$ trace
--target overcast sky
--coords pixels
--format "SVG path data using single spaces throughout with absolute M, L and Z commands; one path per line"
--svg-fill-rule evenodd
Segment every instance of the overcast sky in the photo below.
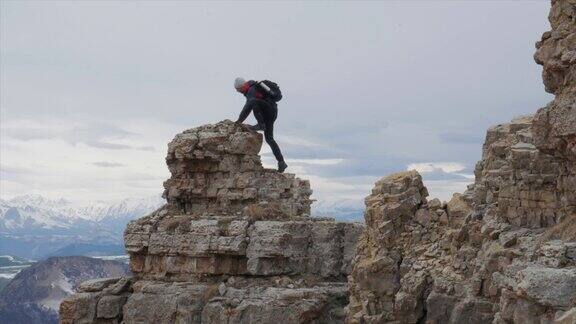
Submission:
M 552 99 L 541 85 L 541 68 L 533 62 L 534 44 L 549 27 L 547 17 L 550 5 L 548 1 L 508 1 L 288 2 L 50 1 L 1 1 L 1 161 L 0 196 L 5 199 L 28 192 L 80 201 L 109 200 L 160 193 L 169 174 L 164 162 L 166 145 L 176 133 L 202 124 L 237 118 L 244 99 L 232 89 L 234 77 L 275 80 L 284 93 L 275 132 L 289 164 L 288 171 L 311 180 L 315 197 L 323 201 L 346 200 L 359 205 L 377 179 L 392 172 L 415 168 L 421 171 L 432 196 L 447 199 L 454 191 L 462 191 L 471 180 L 475 162 L 479 159 L 486 128 L 519 115 L 532 113 Z M 261 152 L 266 166 L 276 164 L 266 144 Z

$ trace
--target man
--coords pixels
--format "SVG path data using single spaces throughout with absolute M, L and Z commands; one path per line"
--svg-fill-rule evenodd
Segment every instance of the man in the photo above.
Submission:
M 236 123 L 240 124 L 249 116 L 250 112 L 253 112 L 258 124 L 250 128 L 256 131 L 263 130 L 266 142 L 270 146 L 275 157 L 278 162 L 278 171 L 282 173 L 287 167 L 280 149 L 273 136 L 273 131 L 274 123 L 277 117 L 278 108 L 276 102 L 281 98 L 281 94 L 276 92 L 265 84 L 260 84 L 252 80 L 246 81 L 241 78 L 236 78 L 234 84 L 235 89 L 246 97 L 246 102 Z

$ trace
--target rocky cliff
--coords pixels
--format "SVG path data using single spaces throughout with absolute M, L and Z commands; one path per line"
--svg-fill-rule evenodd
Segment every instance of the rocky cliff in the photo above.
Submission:
M 543 66 L 543 79 L 546 91 L 555 94 L 555 99 L 548 105 L 537 112 L 534 118 L 533 128 L 535 144 L 541 151 L 563 157 L 576 162 L 576 111 L 574 95 L 576 91 L 576 35 L 575 31 L 576 1 L 572 0 L 557 0 L 553 2 L 549 17 L 552 29 L 542 35 L 542 39 L 536 44 L 537 50 L 534 56 L 537 63 Z
M 550 18 L 552 29 L 537 43 L 536 62 L 544 66 L 543 77 L 546 90 L 555 94 L 555 100 L 532 116 L 521 117 L 489 129 L 475 173 L 475 183 L 447 203 L 429 198 L 419 173 L 412 171 L 394 174 L 379 180 L 366 200 L 365 231 L 357 224 L 337 223 L 330 219 L 310 218 L 309 182 L 262 168 L 258 154 L 262 142 L 260 135 L 226 121 L 189 130 L 177 135 L 169 145 L 167 163 L 173 176 L 164 183 L 168 204 L 150 215 L 129 224 L 125 233 L 125 241 L 134 277 L 91 282 L 81 287 L 81 291 L 61 304 L 61 323 L 337 323 L 345 321 L 349 323 L 576 323 L 576 0 L 553 0 Z
M 494 126 L 488 130 L 481 160 L 475 170 L 476 181 L 464 194 L 456 194 L 448 204 L 426 199 L 427 192 L 417 172 L 407 172 L 388 176 L 377 182 L 371 194 L 366 200 L 366 230 L 360 238 L 350 277 L 350 302 L 347 320 L 353 323 L 576 323 L 576 26 L 576 1 L 571 0 L 552 1 L 550 19 L 552 30 L 545 33 L 537 44 L 536 61 L 544 66 L 543 77 L 546 90 L 555 94 L 555 100 L 538 111 L 535 116 L 520 117 L 506 124 Z
M 262 135 L 228 121 L 191 129 L 177 135 L 169 145 L 166 160 L 172 176 L 164 184 L 168 204 L 151 214 L 129 224 L 125 232 L 125 243 L 134 277 L 97 282 L 82 288 L 81 292 L 61 303 L 61 323 L 155 323 L 256 323 L 343 322 L 344 308 L 348 302 L 347 281 L 355 242 L 363 228 L 358 224 L 338 223 L 330 219 L 309 217 L 311 192 L 308 181 L 301 180 L 290 174 L 283 174 L 262 167 L 258 153 L 262 144 Z

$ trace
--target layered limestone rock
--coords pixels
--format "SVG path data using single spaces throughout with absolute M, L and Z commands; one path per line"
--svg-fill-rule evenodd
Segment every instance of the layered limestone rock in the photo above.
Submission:
M 360 226 L 309 217 L 309 184 L 290 175 L 264 169 L 257 154 L 262 142 L 261 136 L 227 121 L 190 130 L 178 135 L 169 146 L 167 160 L 172 176 L 165 184 L 167 205 L 150 215 L 131 223 L 125 231 L 125 241 L 134 277 L 101 280 L 84 284 L 80 292 L 62 303 L 60 313 L 62 323 L 339 323 L 345 319 L 349 323 L 496 323 L 574 323 L 576 316 L 576 139 L 575 92 L 576 0 L 552 0 L 550 19 L 552 27 L 537 44 L 536 61 L 544 67 L 543 78 L 547 91 L 555 94 L 555 100 L 532 116 L 523 117 L 488 129 L 481 159 L 475 170 L 476 181 L 465 193 L 457 194 L 447 203 L 427 199 L 427 191 L 419 174 L 413 171 L 395 174 L 379 180 L 366 200 L 366 227 L 359 239 Z
M 498 218 L 516 227 L 542 228 L 554 225 L 576 213 L 576 172 L 573 162 L 544 153 L 537 149 L 533 142 L 532 127 L 533 120 L 531 115 L 515 119 L 510 123 L 492 127 L 488 130 L 483 150 L 483 159 L 476 165 L 475 202 L 477 206 L 489 206 L 485 213 Z
M 560 156 L 576 161 L 576 30 L 575 26 L 576 12 L 576 0 L 554 0 L 549 16 L 552 30 L 544 33 L 541 40 L 536 44 L 537 50 L 534 56 L 537 63 L 543 65 L 543 80 L 547 91 L 556 95 L 555 99 L 545 107 L 539 110 L 535 116 L 534 127 L 535 145 L 544 152 Z
M 495 126 L 488 130 L 481 160 L 475 170 L 476 181 L 464 194 L 456 194 L 446 205 L 426 198 L 426 190 L 418 173 L 408 172 L 392 175 L 379 181 L 366 201 L 366 229 L 360 238 L 349 281 L 351 294 L 347 318 L 350 323 L 574 323 L 576 311 L 576 125 L 575 90 L 576 2 L 572 0 L 553 1 L 550 17 L 553 31 L 545 33 L 535 56 L 538 63 L 544 65 L 544 82 L 548 91 L 556 94 L 555 100 L 535 115 L 517 118 L 509 123 Z
M 350 271 L 355 242 L 362 229 L 360 224 L 338 223 L 331 219 L 309 217 L 311 192 L 308 181 L 301 180 L 290 174 L 283 174 L 262 167 L 258 153 L 262 144 L 262 135 L 228 121 L 189 130 L 177 135 L 169 145 L 166 160 L 172 176 L 164 184 L 168 204 L 149 215 L 130 223 L 125 230 L 125 244 L 134 278 L 93 284 L 61 304 L 61 323 L 105 323 L 114 322 L 135 323 L 303 323 L 335 323 L 344 321 L 344 308 L 348 301 L 346 278 Z
M 491 319 L 490 303 L 485 302 L 467 293 L 466 280 L 473 269 L 471 263 L 477 252 L 476 246 L 482 238 L 470 235 L 464 228 L 472 227 L 469 216 L 470 206 L 465 196 L 457 195 L 449 204 L 442 204 L 436 199 L 429 201 L 425 198 L 428 194 L 417 171 L 409 171 L 388 176 L 377 182 L 371 194 L 366 200 L 366 229 L 359 240 L 352 272 L 349 277 L 350 291 L 350 304 L 348 310 L 348 322 L 353 323 L 442 323 L 485 322 Z
M 353 245 L 358 234 L 358 227 L 345 223 L 337 223 L 330 219 L 307 218 L 286 220 L 252 220 L 250 216 L 235 217 L 210 215 L 193 218 L 188 215 L 174 215 L 162 210 L 150 216 L 130 224 L 125 233 L 126 248 L 131 258 L 131 271 L 139 278 L 151 280 L 161 280 L 184 281 L 207 275 L 241 275 L 260 276 L 283 275 L 311 275 L 326 279 L 344 279 L 349 270 L 349 261 L 352 257 Z
M 311 201 L 309 197 L 311 193 L 309 182 L 301 180 L 290 174 L 282 174 L 270 169 L 263 168 L 258 154 L 262 145 L 262 135 L 249 131 L 243 126 L 238 126 L 228 121 L 187 130 L 177 135 L 168 146 L 166 161 L 172 177 L 164 183 L 164 195 L 168 202 L 170 209 L 176 212 L 199 215 L 204 214 L 232 215 L 245 212 L 247 208 L 263 208 L 257 204 L 271 204 L 277 214 L 288 217 L 309 215 Z
M 534 194 L 516 196 L 488 195 L 485 185 L 492 181 L 493 188 L 506 188 L 515 182 L 514 171 L 503 179 L 480 177 L 478 188 L 472 188 L 462 195 L 456 194 L 448 204 L 441 204 L 436 200 L 426 201 L 427 191 L 417 173 L 413 171 L 391 175 L 377 182 L 371 194 L 366 200 L 366 229 L 359 241 L 349 281 L 350 287 L 348 323 L 550 323 L 576 305 L 576 242 L 574 238 L 554 239 L 554 235 L 566 210 L 573 210 L 574 204 L 565 203 L 565 197 L 574 198 L 575 189 L 553 192 L 562 197 L 555 206 L 547 200 L 549 182 L 535 181 L 521 188 Z M 480 164 L 479 173 L 485 175 L 489 173 L 482 165 L 493 165 L 489 153 Z M 525 210 L 515 210 L 518 216 L 513 218 L 508 210 L 513 200 L 521 207 L 526 206 Z M 543 162 L 552 157 L 543 155 L 544 161 L 538 161 L 534 155 L 524 155 L 524 162 Z M 541 210 L 550 210 L 550 218 L 542 218 Z M 513 150 L 509 149 L 509 162 L 515 161 Z M 565 183 L 561 176 L 556 183 Z M 503 201 L 504 209 L 500 208 L 499 200 Z

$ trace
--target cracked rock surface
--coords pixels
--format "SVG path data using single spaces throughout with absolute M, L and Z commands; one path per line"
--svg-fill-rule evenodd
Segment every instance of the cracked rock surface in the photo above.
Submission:
M 371 194 L 366 200 L 366 229 L 360 238 L 349 278 L 350 300 L 346 321 L 353 323 L 576 323 L 576 55 L 576 0 L 553 0 L 549 18 L 553 29 L 545 33 L 537 44 L 536 61 L 543 66 L 543 77 L 546 90 L 555 94 L 555 100 L 534 115 L 516 118 L 509 123 L 494 126 L 487 131 L 482 157 L 475 168 L 475 182 L 462 194 L 457 194 L 445 205 L 426 199 L 428 193 L 416 171 L 391 175 L 377 182 Z
M 60 304 L 61 323 L 359 323 L 429 324 L 490 323 L 497 324 L 526 323 L 576 323 L 576 0 L 553 0 L 549 19 L 552 27 L 536 45 L 535 61 L 542 65 L 545 89 L 555 95 L 555 100 L 531 116 L 518 117 L 507 123 L 494 126 L 487 131 L 481 159 L 475 167 L 475 182 L 463 193 L 455 194 L 449 203 L 430 198 L 420 175 L 414 171 L 395 173 L 379 180 L 366 200 L 365 225 L 335 222 L 331 219 L 310 217 L 311 191 L 308 181 L 262 167 L 258 153 L 262 144 L 262 136 L 230 121 L 193 128 L 177 135 L 168 147 L 167 162 L 172 177 L 164 183 L 166 205 L 153 213 L 129 224 L 125 232 L 125 243 L 134 277 L 92 281 L 82 285 L 81 291 Z
M 151 214 L 130 223 L 125 230 L 125 247 L 130 256 L 132 278 L 108 279 L 86 283 L 82 291 L 61 303 L 61 323 L 303 323 L 336 323 L 344 321 L 344 308 L 348 302 L 347 276 L 350 272 L 355 243 L 362 230 L 361 224 L 335 222 L 328 218 L 313 218 L 309 216 L 312 192 L 308 181 L 298 179 L 292 174 L 283 174 L 262 167 L 258 153 L 262 144 L 262 135 L 228 121 L 191 129 L 177 135 L 169 145 L 166 161 L 172 175 L 164 184 L 167 204 Z

